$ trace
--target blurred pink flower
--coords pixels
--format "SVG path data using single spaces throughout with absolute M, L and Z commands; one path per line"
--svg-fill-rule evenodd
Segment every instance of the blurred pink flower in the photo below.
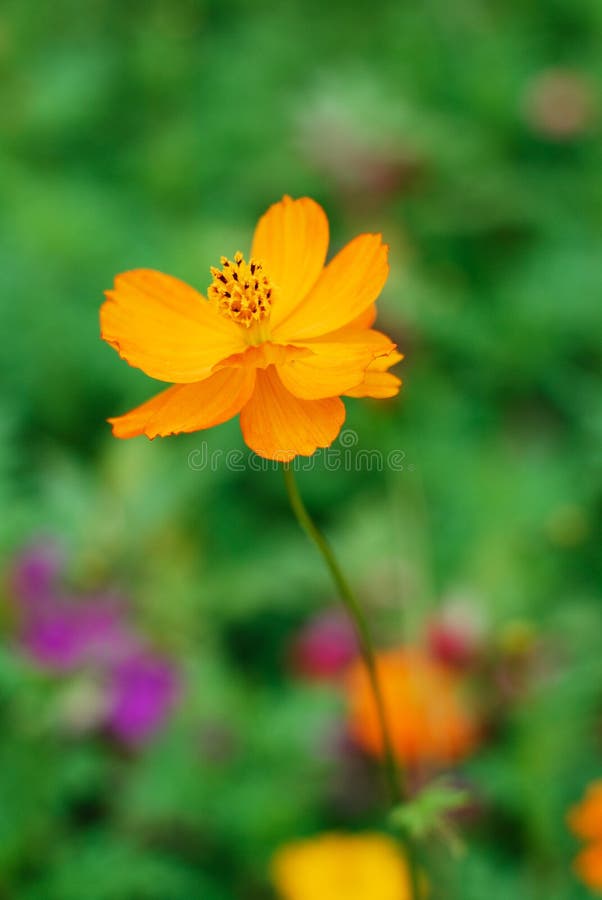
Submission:
M 316 615 L 303 628 L 298 635 L 292 647 L 292 661 L 295 671 L 303 677 L 314 680 L 330 680 L 338 677 L 358 654 L 357 642 L 351 625 L 343 615 L 336 612 L 328 612 Z

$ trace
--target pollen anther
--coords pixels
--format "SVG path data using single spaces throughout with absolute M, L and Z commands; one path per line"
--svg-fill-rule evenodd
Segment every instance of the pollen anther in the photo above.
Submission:
M 248 264 L 244 259 L 242 253 L 237 252 L 232 261 L 222 256 L 220 260 L 223 269 L 211 267 L 212 282 L 208 289 L 208 297 L 215 302 L 220 313 L 247 328 L 268 317 L 271 308 L 272 285 L 263 271 L 261 263 L 252 258 Z

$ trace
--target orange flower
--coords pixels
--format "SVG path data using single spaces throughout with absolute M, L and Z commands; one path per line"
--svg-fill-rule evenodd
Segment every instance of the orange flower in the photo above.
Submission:
M 424 761 L 436 763 L 451 763 L 463 758 L 473 750 L 478 741 L 479 731 L 476 716 L 463 697 L 461 676 L 435 661 L 419 649 L 402 649 L 379 653 L 377 660 L 377 668 L 394 751 L 399 760 L 405 763 Z M 382 753 L 382 737 L 369 680 L 363 665 L 359 660 L 352 668 L 347 681 L 350 731 L 360 746 L 370 754 L 378 756 Z
M 598 841 L 587 846 L 578 854 L 574 862 L 574 869 L 581 881 L 594 892 L 602 894 L 602 841 Z
M 584 796 L 580 803 L 571 808 L 567 817 L 569 825 L 574 834 L 583 840 L 602 841 L 602 778 L 591 783 L 587 788 Z
M 340 396 L 386 398 L 397 394 L 401 381 L 386 370 L 402 358 L 386 335 L 371 328 L 376 316 L 374 304 L 388 276 L 387 249 L 380 235 L 362 234 L 349 243 L 325 266 L 329 232 L 326 214 L 312 199 L 285 197 L 266 212 L 257 225 L 248 262 L 237 252 L 232 260 L 221 257 L 221 268 L 210 268 L 213 280 L 208 289 L 208 299 L 180 280 L 153 270 L 135 270 L 118 275 L 101 311 L 101 335 L 126 361 L 152 377 L 174 385 L 125 415 L 110 420 L 116 437 L 127 438 L 143 434 L 150 438 L 210 428 L 239 414 L 246 444 L 263 457 L 285 461 L 330 445 L 338 435 L 346 414 Z
M 350 835 L 333 833 L 298 841 L 285 845 L 275 855 L 272 862 L 272 874 L 274 883 L 282 900 L 409 900 L 411 893 L 406 863 L 392 838 L 378 833 L 370 833 Z
M 574 869 L 584 884 L 594 891 L 602 893 L 602 779 L 598 779 L 589 785 L 582 800 L 569 811 L 567 818 L 569 826 L 576 836 L 590 843 L 579 853 L 574 862 Z

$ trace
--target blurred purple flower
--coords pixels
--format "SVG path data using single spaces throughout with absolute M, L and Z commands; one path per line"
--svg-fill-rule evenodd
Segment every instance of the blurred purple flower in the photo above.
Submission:
M 304 677 L 319 680 L 329 680 L 339 676 L 357 655 L 357 642 L 351 625 L 343 615 L 337 612 L 319 613 L 305 625 L 296 638 L 292 650 L 292 660 L 295 670 Z
M 112 597 L 75 600 L 56 598 L 24 617 L 21 635 L 21 643 L 28 655 L 41 666 L 61 671 L 65 671 L 88 664 L 110 664 L 112 660 L 119 659 L 137 646 L 138 642 L 122 620 L 122 612 Z
M 11 594 L 18 603 L 21 610 L 42 605 L 52 596 L 59 576 L 63 566 L 63 557 L 59 549 L 54 543 L 49 541 L 31 546 L 20 553 L 13 564 L 10 579 Z
M 126 743 L 135 745 L 145 741 L 160 728 L 171 711 L 179 693 L 179 681 L 174 667 L 166 660 L 142 650 L 116 664 L 110 673 L 111 685 L 111 700 L 108 718 L 108 726 L 114 734 Z
M 104 724 L 116 737 L 131 745 L 139 744 L 150 738 L 164 723 L 179 695 L 179 680 L 174 665 L 150 651 L 146 641 L 132 626 L 127 617 L 125 604 L 114 595 L 70 597 L 64 592 L 60 583 L 62 558 L 51 545 L 43 544 L 23 552 L 14 565 L 11 580 L 13 601 L 18 614 L 18 643 L 29 658 L 40 667 L 58 673 L 93 674 L 98 695 L 107 697 L 101 706 L 99 724 Z M 71 709 L 71 719 L 88 715 L 84 703 L 75 704 L 76 716 Z

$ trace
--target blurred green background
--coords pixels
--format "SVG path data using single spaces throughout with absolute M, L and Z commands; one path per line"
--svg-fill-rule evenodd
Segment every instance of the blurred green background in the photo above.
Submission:
M 389 402 L 348 401 L 347 427 L 357 433 L 357 448 L 403 452 L 402 471 L 328 471 L 320 459 L 299 477 L 302 492 L 348 567 L 382 644 L 423 641 L 429 622 L 459 596 L 482 622 L 489 669 L 518 656 L 528 672 L 461 775 L 477 799 L 459 859 L 434 846 L 433 900 L 566 900 L 588 896 L 569 870 L 577 846 L 566 830 L 565 812 L 600 769 L 600 561 L 595 536 L 599 500 L 602 170 L 600 131 L 602 7 L 597 0 L 399 3 L 152 0 L 142 3 L 5 0 L 0 9 L 0 276 L 3 286 L 0 313 L 0 545 L 4 575 L 0 661 L 0 897 L 22 900 L 259 900 L 273 896 L 267 872 L 273 850 L 292 839 L 326 830 L 380 827 L 379 782 L 373 767 L 341 742 L 345 708 L 339 685 L 300 678 L 290 658 L 298 632 L 320 609 L 337 607 L 326 572 L 290 516 L 279 471 L 193 466 L 194 450 L 244 447 L 237 424 L 162 441 L 114 441 L 104 420 L 151 396 L 159 385 L 124 364 L 98 337 L 98 307 L 116 272 L 141 266 L 172 273 L 205 290 L 218 256 L 247 250 L 257 216 L 284 194 L 314 196 L 329 213 L 334 251 L 362 230 L 382 231 L 391 246 L 392 272 L 380 304 L 379 321 L 405 352 L 401 397 Z M 65 697 L 80 684 L 82 672 L 48 673 L 22 651 L 12 575 L 17 553 L 37 540 L 62 546 L 68 592 L 83 596 L 115 589 L 127 598 L 134 628 L 178 669 L 181 699 L 153 737 L 132 749 L 99 730 L 65 726 Z

